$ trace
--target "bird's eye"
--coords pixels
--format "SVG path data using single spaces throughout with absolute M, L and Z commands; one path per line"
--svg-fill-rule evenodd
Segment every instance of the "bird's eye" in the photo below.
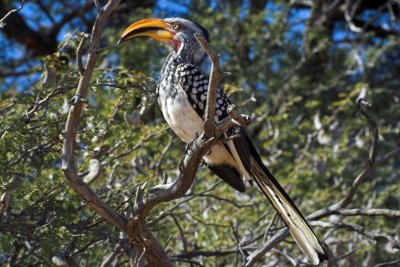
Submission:
M 174 23 L 173 25 L 172 23 L 172 28 L 176 30 L 179 29 L 180 25 L 178 23 Z

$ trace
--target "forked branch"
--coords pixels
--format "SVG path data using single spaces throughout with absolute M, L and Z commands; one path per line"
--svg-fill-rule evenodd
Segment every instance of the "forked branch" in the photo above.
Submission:
M 213 61 L 213 71 L 210 77 L 209 96 L 207 100 L 208 114 L 204 126 L 205 132 L 187 145 L 186 152 L 180 163 L 180 173 L 174 182 L 157 186 L 149 190 L 147 196 L 144 192 L 145 186 L 138 187 L 133 215 L 128 218 L 112 209 L 103 201 L 90 188 L 78 175 L 78 167 L 75 157 L 76 137 L 83 107 L 86 103 L 90 82 L 99 53 L 99 48 L 101 33 L 107 19 L 119 4 L 120 0 L 110 0 L 102 9 L 96 0 L 97 17 L 90 36 L 89 46 L 86 63 L 84 68 L 81 59 L 86 36 L 83 37 L 77 51 L 76 55 L 80 78 L 76 94 L 72 101 L 65 128 L 65 135 L 62 159 L 62 171 L 68 183 L 80 197 L 84 199 L 92 209 L 108 222 L 125 233 L 143 255 L 150 266 L 174 266 L 162 246 L 146 225 L 146 218 L 153 208 L 158 204 L 178 198 L 186 193 L 192 184 L 198 167 L 203 156 L 209 151 L 211 147 L 219 141 L 223 131 L 236 124 L 247 121 L 248 117 L 236 114 L 231 109 L 232 118 L 222 125 L 214 123 L 214 119 L 215 105 L 218 86 L 222 77 L 219 65 L 219 58 L 201 36 L 197 37 L 203 48 Z

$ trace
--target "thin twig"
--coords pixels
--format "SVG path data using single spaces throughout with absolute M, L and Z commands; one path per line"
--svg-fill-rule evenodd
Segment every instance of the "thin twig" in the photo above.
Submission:
M 25 122 L 29 122 L 35 113 L 36 112 L 42 107 L 47 105 L 50 101 L 53 98 L 58 95 L 62 94 L 65 90 L 65 88 L 58 86 L 56 89 L 49 93 L 46 97 L 41 100 L 37 100 L 35 104 L 30 110 L 26 112 L 26 115 Z
M 184 252 L 187 253 L 188 251 L 188 243 L 185 237 L 185 234 L 183 229 L 175 215 L 171 213 L 170 215 L 172 218 L 174 222 L 178 229 L 182 243 Z M 192 264 L 191 265 L 192 267 Z
M 92 208 L 107 221 L 121 230 L 126 230 L 126 218 L 109 207 L 81 180 L 78 174 L 76 162 L 75 158 L 76 136 L 81 116 L 83 105 L 83 101 L 79 101 L 71 106 L 69 111 L 65 129 L 65 136 L 63 148 L 62 163 L 62 171 L 68 183 L 75 191 L 79 195 L 84 199 L 85 199 L 89 206 Z M 100 39 L 102 31 L 108 18 L 119 4 L 120 0 L 110 0 L 104 8 L 104 12 L 98 15 L 92 30 L 85 71 L 80 78 L 76 93 L 76 95 L 83 99 L 87 97 L 89 85 L 98 56 L 97 51 L 100 45 Z
M 393 248 L 400 249 L 400 240 L 399 240 L 392 236 L 388 234 L 385 234 L 373 232 L 366 230 L 366 228 L 360 225 L 352 223 L 336 222 L 337 223 L 331 222 L 314 221 L 310 222 L 311 225 L 315 225 L 326 228 L 345 229 L 356 232 L 374 241 L 383 240 L 390 242 Z
M 356 215 L 397 217 L 400 215 L 400 211 L 395 210 L 379 209 L 359 210 L 361 209 L 345 209 L 352 201 L 360 185 L 376 167 L 385 163 L 389 160 L 400 154 L 400 146 L 395 148 L 380 158 L 376 159 L 376 150 L 378 143 L 379 131 L 376 123 L 364 109 L 367 103 L 364 99 L 359 97 L 357 103 L 360 107 L 360 112 L 366 119 L 373 134 L 372 135 L 371 145 L 366 166 L 355 179 L 350 189 L 342 199 L 336 203 L 326 208 L 323 208 L 306 217 L 309 220 L 316 220 L 327 216 L 331 214 L 338 214 L 348 216 Z M 268 251 L 279 243 L 288 235 L 288 231 L 284 232 L 280 231 L 278 233 L 259 249 L 251 253 L 245 266 L 251 266 Z M 372 239 L 384 238 L 393 243 L 395 247 L 400 246 L 399 241 L 394 239 L 387 235 L 379 234 L 375 234 L 365 231 L 365 229 L 357 226 L 341 223 L 343 224 L 330 225 L 328 226 L 338 228 L 340 227 L 356 231 Z
M 84 48 L 87 38 L 88 40 L 88 36 L 87 34 L 83 34 L 83 35 L 80 42 L 76 52 L 76 59 L 80 76 L 83 76 L 85 69 L 83 66 L 82 59 L 83 48 Z
M 319 219 L 339 209 L 347 207 L 352 201 L 359 187 L 362 183 L 377 166 L 380 165 L 381 161 L 376 162 L 376 150 L 378 142 L 379 134 L 378 127 L 375 121 L 371 117 L 364 109 L 364 103 L 368 103 L 361 97 L 357 97 L 357 104 L 359 105 L 361 114 L 365 117 L 373 134 L 372 137 L 370 150 L 368 160 L 366 166 L 357 176 L 354 180 L 352 185 L 347 193 L 341 200 L 327 208 L 317 211 L 310 215 L 309 217 L 313 219 Z M 364 92 L 359 93 L 364 95 Z
M 356 216 L 360 215 L 367 216 L 384 216 L 394 218 L 400 218 L 400 210 L 379 209 L 378 209 L 339 209 L 335 211 L 332 213 L 347 216 Z
M 162 164 L 164 158 L 171 146 L 173 142 L 174 138 L 174 137 L 171 136 L 167 144 L 164 148 L 156 164 L 155 165 L 156 175 L 154 176 L 159 177 L 160 177 L 161 164 Z
M 23 7 L 25 3 L 25 0 L 22 0 L 20 6 L 18 8 L 10 10 L 4 17 L 0 19 L 0 28 L 2 28 L 6 26 L 5 20 L 12 14 L 16 12 L 19 12 Z
M 282 229 L 273 236 L 261 247 L 250 254 L 247 259 L 245 266 L 246 267 L 252 266 L 262 257 L 280 242 L 286 238 L 289 234 L 289 230 L 287 228 L 283 229 Z
M 373 267 L 380 267 L 393 266 L 391 265 L 396 266 L 400 266 L 397 264 L 400 264 L 400 259 L 397 260 L 388 262 L 384 262 L 376 265 Z
M 251 119 L 249 116 L 241 114 L 236 113 L 234 105 L 230 105 L 227 110 L 227 112 L 229 116 L 225 118 L 218 123 L 218 131 L 216 134 L 217 136 L 221 134 L 230 128 L 236 125 L 239 126 L 246 126 L 250 124 L 251 123 Z
M 220 60 L 220 56 L 214 53 L 214 52 L 208 44 L 204 36 L 199 33 L 195 33 L 194 36 L 211 60 L 212 64 L 211 68 L 210 81 L 208 89 L 206 106 L 205 123 L 205 131 L 208 129 L 207 124 L 215 124 L 215 110 L 217 95 L 217 89 L 223 77 L 223 74 L 220 69 L 220 65 L 219 60 Z M 206 132 L 206 136 L 211 136 L 215 134 Z

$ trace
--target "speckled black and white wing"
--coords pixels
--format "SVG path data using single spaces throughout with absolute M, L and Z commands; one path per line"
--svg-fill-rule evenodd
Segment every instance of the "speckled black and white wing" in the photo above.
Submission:
M 180 64 L 177 68 L 175 74 L 178 82 L 187 95 L 188 99 L 192 106 L 200 116 L 204 119 L 206 106 L 208 88 L 209 78 L 202 70 L 197 67 L 193 65 L 188 63 L 189 64 Z M 228 98 L 222 90 L 218 89 L 217 93 L 216 112 L 217 121 L 221 120 L 227 116 L 227 109 L 230 104 L 230 102 Z
M 190 103 L 200 117 L 204 119 L 205 113 L 208 89 L 209 77 L 199 68 L 191 64 L 180 64 L 177 68 L 175 75 L 178 82 L 186 94 Z M 233 142 L 228 142 L 226 146 L 229 152 L 239 164 L 240 171 L 243 175 L 245 179 L 250 179 L 250 149 L 248 143 L 248 138 L 243 127 L 235 126 L 230 129 L 225 133 L 225 137 L 239 134 L 240 137 L 233 140 Z M 227 111 L 228 107 L 231 103 L 229 99 L 222 90 L 218 89 L 217 93 L 215 117 L 218 122 L 228 116 Z

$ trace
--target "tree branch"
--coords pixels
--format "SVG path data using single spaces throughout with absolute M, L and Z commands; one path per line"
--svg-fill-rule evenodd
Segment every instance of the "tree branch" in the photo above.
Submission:
M 207 97 L 206 108 L 205 120 L 205 124 L 215 124 L 215 109 L 217 94 L 217 90 L 220 83 L 223 77 L 223 74 L 220 69 L 220 63 L 219 65 L 220 56 L 214 53 L 214 52 L 208 44 L 204 36 L 199 33 L 195 33 L 194 36 L 200 45 L 210 58 L 212 62 L 209 86 Z M 211 136 L 214 134 L 206 132 L 206 136 Z M 206 126 L 205 129 L 206 131 Z
M 78 175 L 74 152 L 76 141 L 76 135 L 84 103 L 82 99 L 86 98 L 88 94 L 88 90 L 93 71 L 99 54 L 99 49 L 101 33 L 108 18 L 118 5 L 121 0 L 110 0 L 104 8 L 104 12 L 98 15 L 92 30 L 88 54 L 85 71 L 80 78 L 76 94 L 76 102 L 71 104 L 65 128 L 65 136 L 62 155 L 62 171 L 68 183 L 74 190 L 80 196 L 98 213 L 107 221 L 119 229 L 124 231 L 126 228 L 126 218 L 109 207 L 90 189 L 88 185 L 83 182 Z
M 83 34 L 81 40 L 77 49 L 76 55 L 76 59 L 78 67 L 78 69 L 80 76 L 83 76 L 85 69 L 83 66 L 82 59 L 82 55 L 85 44 L 87 40 L 88 36 L 87 34 Z
M 255 263 L 268 252 L 273 248 L 277 245 L 276 244 L 284 240 L 289 234 L 289 230 L 287 228 L 283 229 L 282 229 L 269 239 L 264 245 L 253 252 L 248 256 L 247 261 L 244 267 L 248 267 L 253 266 L 254 262 Z
M 22 0 L 20 6 L 17 8 L 10 10 L 4 17 L 0 19 L 0 28 L 2 28 L 6 25 L 5 21 L 8 17 L 14 13 L 19 12 L 23 7 L 25 3 L 25 0 Z
M 392 247 L 398 249 L 400 249 L 400 241 L 388 234 L 385 234 L 367 231 L 366 228 L 360 225 L 352 223 L 336 222 L 330 222 L 314 221 L 310 224 L 313 225 L 317 225 L 325 228 L 346 229 L 353 231 L 365 236 L 370 239 L 374 241 L 384 240 L 391 243 Z
M 346 195 L 338 202 L 326 208 L 321 209 L 313 213 L 306 217 L 309 220 L 317 220 L 332 214 L 337 214 L 347 216 L 359 215 L 370 216 L 385 216 L 397 218 L 400 214 L 400 211 L 384 209 L 370 209 L 366 210 L 356 209 L 345 209 L 351 202 L 360 185 L 376 167 L 382 165 L 392 158 L 400 154 L 400 147 L 395 148 L 381 158 L 376 159 L 376 148 L 378 143 L 379 133 L 377 124 L 365 110 L 365 106 L 369 106 L 368 102 L 365 99 L 365 92 L 361 91 L 360 95 L 357 99 L 357 103 L 360 108 L 360 112 L 365 118 L 369 125 L 372 135 L 371 145 L 368 158 L 367 165 L 354 180 L 352 185 Z M 251 253 L 245 266 L 251 266 L 261 257 L 289 235 L 286 228 L 285 231 L 281 231 L 274 235 L 270 240 L 257 250 Z M 338 227 L 350 229 L 357 231 L 371 238 L 384 238 L 390 241 L 397 247 L 400 245 L 399 241 L 386 235 L 379 234 L 375 235 L 369 232 L 366 232 L 363 228 L 343 223 L 344 224 L 329 224 L 329 227 Z M 327 224 L 323 227 L 328 227 Z
M 65 129 L 65 137 L 63 151 L 62 171 L 69 185 L 100 215 L 107 221 L 119 229 L 127 233 L 129 238 L 142 253 L 150 266 L 173 266 L 162 246 L 156 238 L 148 229 L 146 223 L 146 217 L 155 206 L 161 203 L 175 199 L 185 194 L 192 184 L 198 167 L 204 155 L 209 151 L 211 147 L 219 141 L 221 135 L 227 126 L 217 125 L 213 119 L 215 112 L 216 93 L 222 74 L 219 67 L 218 57 L 214 54 L 209 46 L 201 36 L 198 40 L 213 61 L 213 69 L 209 84 L 207 104 L 208 108 L 208 119 L 204 124 L 204 132 L 198 137 L 187 145 L 186 152 L 180 163 L 180 173 L 173 183 L 159 185 L 149 190 L 147 196 L 143 198 L 145 185 L 138 187 L 133 214 L 129 219 L 109 207 L 82 181 L 78 175 L 74 151 L 76 140 L 76 135 L 83 107 L 96 61 L 98 57 L 101 32 L 108 17 L 118 5 L 119 1 L 109 1 L 105 7 L 98 14 L 91 35 L 86 65 L 84 70 L 81 61 L 81 55 L 85 37 L 81 41 L 77 53 L 77 63 L 81 74 L 77 90 L 70 109 Z M 231 112 L 235 117 L 236 124 L 242 122 L 241 116 Z M 95 1 L 98 12 L 100 7 Z M 231 125 L 234 125 L 232 117 Z
M 399 210 L 379 209 L 339 209 L 332 212 L 336 214 L 347 216 L 356 216 L 360 215 L 369 216 L 384 216 L 394 218 L 400 218 L 400 212 Z

